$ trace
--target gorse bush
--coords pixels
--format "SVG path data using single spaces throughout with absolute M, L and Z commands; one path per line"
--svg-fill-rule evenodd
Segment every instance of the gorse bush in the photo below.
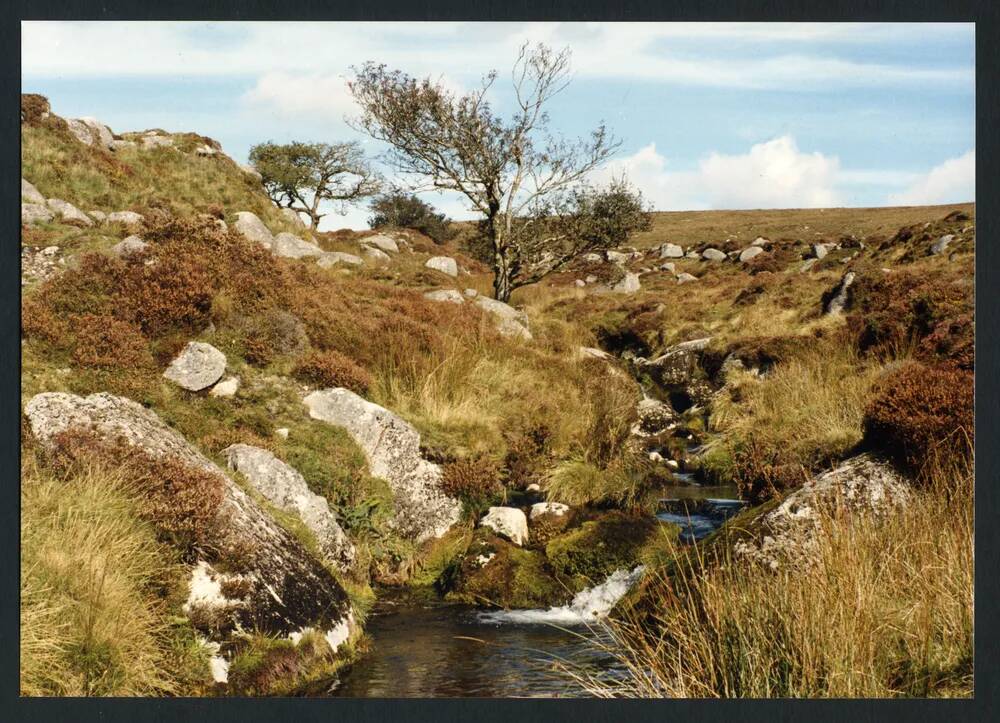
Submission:
M 371 375 L 348 357 L 334 350 L 309 353 L 297 363 L 293 373 L 297 378 L 321 387 L 343 387 L 359 394 L 365 394 L 372 383 Z
M 371 201 L 370 207 L 373 214 L 368 220 L 370 227 L 376 229 L 385 227 L 408 228 L 419 231 L 432 239 L 439 244 L 443 244 L 455 236 L 455 231 L 451 228 L 449 220 L 444 214 L 436 212 L 431 205 L 420 199 L 415 195 L 398 192 L 380 194 Z
M 869 445 L 886 453 L 897 462 L 923 478 L 926 466 L 933 468 L 938 464 L 970 453 L 974 442 L 974 380 L 971 372 L 959 369 L 930 367 L 917 363 L 909 363 L 888 373 L 876 384 L 873 397 L 866 406 L 864 420 L 865 440 Z

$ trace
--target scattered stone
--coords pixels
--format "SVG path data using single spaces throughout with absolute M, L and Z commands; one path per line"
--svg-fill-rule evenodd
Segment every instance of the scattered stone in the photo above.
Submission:
M 167 379 L 190 391 L 197 392 L 215 384 L 224 374 L 226 366 L 226 356 L 212 345 L 202 342 L 191 341 L 171 363 L 163 375 Z
M 104 223 L 107 219 L 107 214 L 102 211 L 98 210 L 91 210 L 87 212 L 90 217 L 99 223 Z
M 464 296 L 470 298 L 474 298 L 478 296 L 478 290 L 471 288 L 466 288 L 463 292 Z
M 234 228 L 246 238 L 251 241 L 261 244 L 265 249 L 271 249 L 274 239 L 271 233 L 259 218 L 253 212 L 246 211 L 236 213 L 237 219 L 234 224 Z
M 765 247 L 771 244 L 771 240 L 764 237 L 757 237 L 753 243 L 753 245 L 758 246 Z
M 391 261 L 391 257 L 385 252 L 380 249 L 368 246 L 363 246 L 362 254 L 374 263 L 388 263 Z
M 457 264 L 454 258 L 442 256 L 436 256 L 428 259 L 425 265 L 426 267 L 454 277 L 458 275 L 458 271 Z
M 533 520 L 543 515 L 550 514 L 557 516 L 563 516 L 569 511 L 570 507 L 562 503 L 554 502 L 542 502 L 531 505 L 528 519 Z
M 377 234 L 375 235 L 366 237 L 362 239 L 362 243 L 374 246 L 384 252 L 398 253 L 399 250 L 397 242 L 392 238 L 383 234 Z
M 582 288 L 586 286 L 586 282 L 582 279 L 577 279 L 574 281 L 574 285 L 579 288 Z
M 194 151 L 195 155 L 202 157 L 209 157 L 217 155 L 219 151 L 212 147 L 207 145 L 201 145 L 196 147 Z
M 274 255 L 279 257 L 296 259 L 308 257 L 319 257 L 325 253 L 320 247 L 293 234 L 286 232 L 281 232 L 272 238 L 271 250 Z
M 685 254 L 685 257 L 691 259 L 700 259 L 701 255 L 696 251 L 695 250 L 691 250 Z
M 277 436 L 282 439 L 288 439 L 289 435 L 289 428 L 278 428 L 274 430 L 276 435 Z
M 22 178 L 21 181 L 21 198 L 22 202 L 32 204 L 40 204 L 44 205 L 46 201 L 45 197 L 29 182 Z
M 145 251 L 150 245 L 137 235 L 131 235 L 111 247 L 111 253 L 120 257 Z
M 491 528 L 498 536 L 503 537 L 520 546 L 526 543 L 529 539 L 527 519 L 523 511 L 517 508 L 493 506 L 489 508 L 488 512 L 480 521 L 480 525 Z
M 316 263 L 323 268 L 329 268 L 339 263 L 343 263 L 351 265 L 363 265 L 363 260 L 356 255 L 344 252 L 323 252 Z
M 73 205 L 61 199 L 48 199 L 46 203 L 47 207 L 65 221 L 73 221 L 82 223 L 86 226 L 92 226 L 94 221 Z
M 726 254 L 719 250 L 714 248 L 709 248 L 702 251 L 701 257 L 706 260 L 718 262 L 719 261 L 723 261 L 727 258 Z
M 804 261 L 800 268 L 800 273 L 804 273 L 809 271 L 820 259 L 814 257 L 808 259 Z
M 684 252 L 681 246 L 671 243 L 665 243 L 660 248 L 660 258 L 680 258 L 684 256 Z
M 258 181 L 263 181 L 262 175 L 251 165 L 247 164 L 238 164 L 240 169 L 246 174 L 254 178 Z
M 91 117 L 85 117 L 76 119 L 66 119 L 67 126 L 71 133 L 81 142 L 87 145 L 102 147 L 108 150 L 115 150 L 114 139 L 111 130 L 96 119 Z
M 751 245 L 742 251 L 739 256 L 739 261 L 744 263 L 754 258 L 765 251 L 764 249 L 758 246 Z
M 461 293 L 453 289 L 440 289 L 424 293 L 424 298 L 437 302 L 449 302 L 459 304 L 464 304 L 464 299 Z
M 283 635 L 307 625 L 326 630 L 338 626 L 351 615 L 348 596 L 326 568 L 264 510 L 238 484 L 151 411 L 133 401 L 102 392 L 83 397 L 64 393 L 44 393 L 34 396 L 25 407 L 25 415 L 39 447 L 48 454 L 60 433 L 75 429 L 87 430 L 108 443 L 122 443 L 156 458 L 176 460 L 217 478 L 223 493 L 214 521 L 211 543 L 198 551 L 202 557 L 192 569 L 191 592 L 184 608 L 197 628 L 211 634 L 238 626 Z M 226 580 L 239 583 L 240 596 L 227 597 L 221 594 Z M 232 568 L 235 552 L 240 551 L 238 572 L 224 573 L 220 570 Z
M 826 257 L 828 253 L 828 249 L 826 244 L 818 243 L 813 245 L 812 249 L 815 259 L 820 260 Z
M 306 481 L 299 472 L 264 449 L 243 444 L 234 444 L 222 451 L 230 469 L 237 471 L 260 493 L 270 502 L 283 511 L 295 514 L 314 535 L 325 558 L 343 571 L 349 570 L 355 558 L 356 551 L 338 522 L 326 499 L 310 490 Z
M 233 376 L 219 382 L 210 390 L 209 395 L 213 397 L 217 397 L 226 398 L 234 396 L 240 385 L 240 381 L 238 377 Z
M 930 246 L 930 253 L 933 255 L 939 255 L 943 253 L 954 239 L 954 235 L 948 234 L 941 237 Z
M 22 224 L 27 224 L 46 223 L 53 220 L 54 215 L 45 205 L 30 203 L 21 203 L 21 220 Z
M 638 274 L 629 272 L 618 282 L 610 287 L 612 292 L 619 293 L 632 294 L 638 292 L 641 288 L 641 283 Z
M 608 262 L 622 265 L 628 262 L 631 258 L 630 254 L 608 249 L 605 253 Z
M 665 262 L 659 266 L 659 270 L 671 273 L 671 274 L 676 273 L 676 266 L 674 262 Z
M 698 278 L 686 272 L 683 272 L 677 275 L 677 282 L 679 285 L 681 284 L 698 281 Z
M 346 389 L 337 388 L 312 392 L 303 399 L 311 418 L 345 428 L 367 457 L 371 474 L 386 480 L 393 492 L 394 499 L 392 525 L 401 535 L 418 542 L 441 536 L 460 519 L 461 504 L 447 496 L 440 489 L 441 469 L 420 456 L 420 435 L 410 424 L 388 410 L 370 402 Z
M 598 277 L 596 275 L 590 274 L 585 277 L 585 281 L 588 285 L 596 283 L 598 281 Z
M 128 226 L 134 226 L 143 223 L 144 219 L 142 215 L 138 213 L 130 211 L 119 211 L 107 214 L 106 221 L 109 223 L 119 223 Z
M 475 299 L 475 303 L 482 309 L 492 314 L 498 318 L 497 328 L 504 336 L 515 336 L 529 341 L 533 338 L 528 326 L 528 317 L 523 311 L 519 311 L 505 303 L 479 294 Z

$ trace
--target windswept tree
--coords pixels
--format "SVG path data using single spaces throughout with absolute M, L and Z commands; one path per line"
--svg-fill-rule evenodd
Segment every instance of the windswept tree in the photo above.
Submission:
M 409 194 L 395 190 L 382 193 L 371 200 L 370 207 L 373 214 L 368 220 L 371 228 L 393 227 L 414 229 L 423 233 L 439 244 L 444 243 L 455 235 L 446 214 L 437 212 L 433 207 L 413 194 Z
M 381 180 L 366 158 L 360 145 L 356 141 L 330 144 L 294 142 L 287 144 L 277 144 L 271 141 L 253 146 L 249 155 L 250 162 L 261 175 L 266 192 L 278 206 L 304 213 L 311 219 L 311 228 L 315 230 L 324 214 L 320 212 L 320 204 L 325 201 L 333 202 L 338 213 L 345 213 L 349 204 L 361 202 L 380 191 Z
M 569 83 L 569 50 L 556 52 L 541 44 L 532 47 L 525 43 L 514 63 L 512 77 L 516 110 L 508 121 L 496 116 L 485 96 L 498 77 L 495 70 L 487 75 L 478 89 L 461 95 L 428 78 L 420 80 L 371 62 L 355 70 L 349 87 L 362 112 L 355 124 L 371 136 L 392 146 L 386 158 L 395 169 L 411 179 L 414 190 L 434 189 L 462 193 L 483 217 L 480 226 L 494 273 L 495 298 L 506 302 L 514 289 L 532 283 L 560 268 L 581 253 L 614 244 L 620 234 L 604 232 L 612 217 L 597 218 L 612 198 L 581 186 L 587 174 L 605 161 L 618 146 L 601 123 L 586 139 L 569 141 L 548 132 L 549 118 L 543 107 Z M 608 193 L 629 192 L 623 184 Z

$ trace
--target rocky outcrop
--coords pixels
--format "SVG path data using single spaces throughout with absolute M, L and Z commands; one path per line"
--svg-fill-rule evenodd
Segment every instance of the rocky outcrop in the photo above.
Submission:
M 329 268 L 338 264 L 359 265 L 363 265 L 363 259 L 353 254 L 342 252 L 323 252 L 316 263 L 323 268 Z
M 524 312 L 518 310 L 503 302 L 481 295 L 475 297 L 474 303 L 485 311 L 497 317 L 497 327 L 501 334 L 528 340 L 533 338 L 528 326 L 528 317 Z
M 336 630 L 350 619 L 349 598 L 330 572 L 218 467 L 159 419 L 156 414 L 133 401 L 105 393 L 81 397 L 64 393 L 41 393 L 30 399 L 24 410 L 33 434 L 43 450 L 51 448 L 55 435 L 74 429 L 84 429 L 109 442 L 116 442 L 139 450 L 155 458 L 169 458 L 216 476 L 224 493 L 215 516 L 212 544 L 198 553 L 202 557 L 193 568 L 188 601 L 184 608 L 195 624 L 211 634 L 238 626 L 283 635 L 309 627 L 321 630 Z
M 368 401 L 346 389 L 336 388 L 312 392 L 303 399 L 311 417 L 345 429 L 366 454 L 371 474 L 386 479 L 394 494 L 393 528 L 402 536 L 418 542 L 443 535 L 459 518 L 460 502 L 445 495 L 440 488 L 441 470 L 437 465 L 423 459 L 420 454 L 420 435 L 410 424 L 388 410 Z
M 233 225 L 236 230 L 249 240 L 258 243 L 267 249 L 271 249 L 274 240 L 270 231 L 254 213 L 246 211 L 236 213 L 237 219 Z
M 21 199 L 23 203 L 38 204 L 45 204 L 47 199 L 29 182 L 22 178 L 21 181 Z
M 61 199 L 48 199 L 46 202 L 47 207 L 64 221 L 69 221 L 81 223 L 86 226 L 92 226 L 94 221 L 73 205 Z
M 376 235 L 365 237 L 360 241 L 364 244 L 373 246 L 384 252 L 393 253 L 398 253 L 399 249 L 396 240 L 383 234 L 376 234 Z
M 110 129 L 93 117 L 84 117 L 76 119 L 67 119 L 66 121 L 69 131 L 81 142 L 87 145 L 94 146 L 108 150 L 115 150 L 114 138 Z
M 190 391 L 196 392 L 207 388 L 219 381 L 226 369 L 226 358 L 224 354 L 209 343 L 191 341 L 171 363 L 162 376 L 167 379 Z
M 388 263 L 391 261 L 391 257 L 385 252 L 377 248 L 369 246 L 362 246 L 362 252 L 363 256 L 375 264 Z
M 492 506 L 480 521 L 480 525 L 491 528 L 497 535 L 507 539 L 519 546 L 523 545 L 528 542 L 529 536 L 527 519 L 523 511 L 517 508 L 497 506 Z
M 243 444 L 234 444 L 222 451 L 230 468 L 242 474 L 253 487 L 270 502 L 281 510 L 295 514 L 315 536 L 320 549 L 326 559 L 344 572 L 349 569 L 355 558 L 355 549 L 339 524 L 326 499 L 310 490 L 304 477 L 295 469 L 280 460 L 267 450 Z
M 671 403 L 676 411 L 682 412 L 694 404 L 706 404 L 710 399 L 713 391 L 701 366 L 702 353 L 712 338 L 702 338 L 678 344 L 670 348 L 663 354 L 651 360 L 641 360 L 636 364 L 641 372 L 649 375 L 671 398 Z
M 764 564 L 776 570 L 782 565 L 806 563 L 820 551 L 820 517 L 823 512 L 835 511 L 853 514 L 865 513 L 883 516 L 906 504 L 913 496 L 909 482 L 890 465 L 867 454 L 845 460 L 836 468 L 813 479 L 786 497 L 779 506 L 763 515 L 756 524 L 757 534 L 751 539 L 737 542 L 734 548 L 736 555 Z
M 293 228 L 302 230 L 306 228 L 306 224 L 298 212 L 290 208 L 281 208 L 280 211 L 281 215 L 291 224 Z
M 437 256 L 429 258 L 424 265 L 430 269 L 435 270 L 453 277 L 458 275 L 457 263 L 454 258 L 443 256 Z

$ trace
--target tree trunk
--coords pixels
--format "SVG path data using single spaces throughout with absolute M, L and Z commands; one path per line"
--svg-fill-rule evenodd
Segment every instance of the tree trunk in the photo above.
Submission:
M 494 298 L 507 304 L 513 290 L 511 274 L 511 262 L 502 228 L 491 219 L 488 225 L 488 232 L 492 237 L 492 243 L 494 251 L 493 258 L 494 284 Z

